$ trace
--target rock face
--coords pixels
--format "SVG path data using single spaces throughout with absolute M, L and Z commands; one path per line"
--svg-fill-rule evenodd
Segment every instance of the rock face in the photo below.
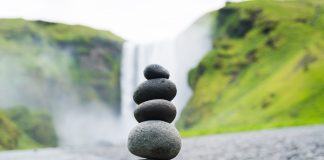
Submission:
M 166 122 L 153 120 L 151 121 L 146 121 L 138 124 L 130 133 L 128 140 L 128 145 L 129 151 L 135 155 L 146 158 L 155 159 L 171 159 L 177 156 L 181 148 L 181 139 L 178 132 L 175 127 Z
M 160 99 L 155 99 L 153 100 L 147 101 L 142 103 L 138 106 L 134 112 L 134 115 L 137 121 L 140 122 L 146 121 L 149 120 L 159 120 L 164 121 L 170 123 L 173 121 L 176 115 L 176 107 L 170 102 L 166 100 Z
M 170 75 L 169 76 L 169 72 L 166 69 L 159 65 L 153 64 L 148 66 L 147 66 L 144 71 L 144 75 L 146 79 L 164 78 L 168 79 Z
M 131 153 L 137 156 L 144 158 L 162 160 L 172 159 L 177 156 L 181 148 L 181 138 L 176 128 L 171 123 L 174 119 L 176 115 L 176 107 L 170 102 L 175 96 L 177 92 L 175 84 L 167 79 L 169 76 L 169 72 L 161 66 L 155 64 L 147 66 L 144 72 L 144 75 L 148 80 L 139 85 L 139 86 L 135 91 L 133 97 L 134 101 L 139 105 L 134 112 L 134 116 L 139 123 L 130 133 L 128 139 L 128 148 Z

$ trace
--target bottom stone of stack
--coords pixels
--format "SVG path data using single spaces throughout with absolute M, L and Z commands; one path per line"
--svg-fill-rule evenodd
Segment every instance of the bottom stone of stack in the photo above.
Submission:
M 130 133 L 128 139 L 128 148 L 131 153 L 135 155 L 143 158 L 154 159 L 162 160 L 171 159 L 177 156 L 181 148 L 181 138 L 178 132 L 174 126 L 166 122 L 155 120 L 145 121 L 138 124 Z

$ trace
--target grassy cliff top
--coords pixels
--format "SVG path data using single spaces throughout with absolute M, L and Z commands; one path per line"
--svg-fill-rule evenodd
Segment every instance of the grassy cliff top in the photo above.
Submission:
M 77 41 L 82 41 L 86 42 L 90 40 L 95 37 L 100 38 L 111 41 L 122 43 L 124 40 L 116 35 L 108 31 L 99 30 L 84 26 L 80 25 L 70 25 L 59 23 L 55 23 L 43 21 L 29 21 L 22 19 L 0 19 L 0 33 L 7 33 L 8 36 L 13 36 L 15 35 L 20 36 L 25 34 L 38 35 L 40 34 L 48 37 L 48 38 L 61 43 L 72 41 L 79 42 Z

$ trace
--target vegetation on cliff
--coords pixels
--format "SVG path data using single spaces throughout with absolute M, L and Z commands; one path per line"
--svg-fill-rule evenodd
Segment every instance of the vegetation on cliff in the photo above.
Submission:
M 12 149 L 17 148 L 18 143 L 19 133 L 17 128 L 13 122 L 2 112 L 0 110 L 0 150 L 7 149 Z
M 40 21 L 28 21 L 20 19 L 0 19 L 0 55 L 3 60 L 0 64 L 0 70 L 3 71 L 0 78 L 5 79 L 10 76 L 19 84 L 28 83 L 28 80 L 38 83 L 40 89 L 36 91 L 33 90 L 33 96 L 28 99 L 41 99 L 37 94 L 40 96 L 54 97 L 54 95 L 46 95 L 46 90 L 54 94 L 54 89 L 59 88 L 62 90 L 74 89 L 74 94 L 85 102 L 98 100 L 118 110 L 120 101 L 120 83 L 119 85 L 122 39 L 107 31 L 102 31 L 82 26 L 74 25 L 76 26 Z M 35 105 L 33 102 L 32 106 L 47 105 L 43 103 Z M 27 87 L 25 90 L 31 91 Z M 27 95 L 29 93 L 20 93 Z M 19 74 L 20 77 L 15 76 Z M 25 86 L 31 86 L 30 84 Z
M 57 146 L 58 141 L 51 117 L 48 113 L 44 112 L 36 111 L 32 111 L 22 106 L 16 106 L 0 110 L 0 150 L 11 149 L 22 149 L 29 148 L 48 147 L 52 147 Z
M 324 103 L 324 29 L 324 3 L 320 1 L 276 1 L 264 0 L 260 1 L 256 0 L 238 3 L 228 3 L 226 7 L 212 14 L 216 17 L 214 29 L 214 41 L 213 48 L 189 74 L 189 83 L 194 92 L 192 97 L 183 111 L 177 125 L 183 136 L 189 136 L 216 133 L 244 131 L 289 126 L 324 123 Z
M 58 142 L 52 115 L 63 113 L 66 109 L 99 106 L 106 107 L 114 111 L 119 112 L 120 102 L 120 74 L 121 52 L 123 40 L 110 32 L 97 30 L 87 27 L 76 25 L 69 25 L 40 21 L 28 21 L 21 19 L 0 19 L 0 106 L 4 108 L 0 112 L 0 150 L 5 149 L 18 149 L 57 146 Z M 29 107 L 10 107 L 20 105 Z

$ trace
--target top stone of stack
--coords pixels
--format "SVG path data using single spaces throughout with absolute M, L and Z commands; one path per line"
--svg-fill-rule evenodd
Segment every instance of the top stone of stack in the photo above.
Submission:
M 144 71 L 144 75 L 146 79 L 151 80 L 149 79 L 164 78 L 168 79 L 170 74 L 169 73 L 166 69 L 159 65 L 155 64 L 150 64 L 152 65 L 147 66 Z

